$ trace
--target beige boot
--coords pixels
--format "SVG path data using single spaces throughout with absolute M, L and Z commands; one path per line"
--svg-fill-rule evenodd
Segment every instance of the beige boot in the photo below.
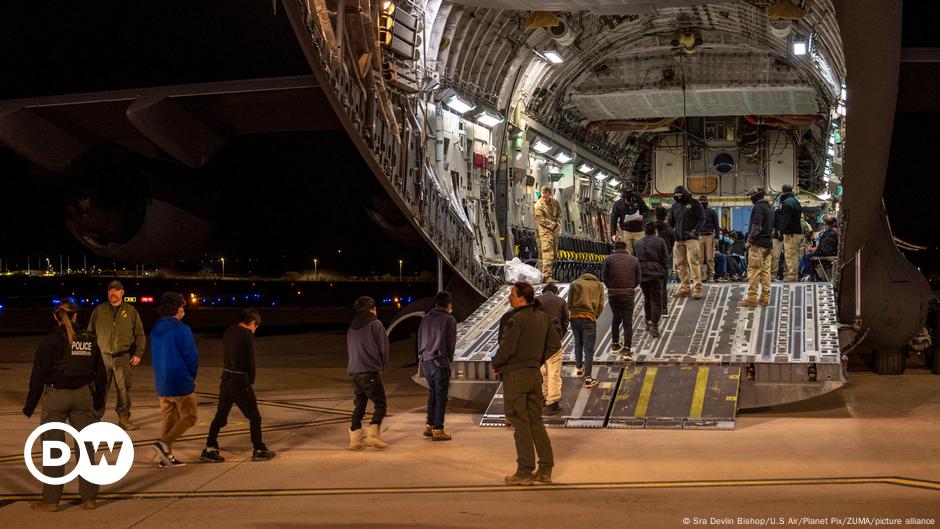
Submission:
M 350 439 L 349 450 L 360 450 L 364 448 L 364 432 L 362 428 L 355 430 L 349 430 L 349 437 Z
M 681 287 L 672 295 L 673 299 L 679 299 L 687 297 L 690 297 L 691 293 L 691 289 L 686 287 Z
M 366 446 L 382 449 L 387 448 L 388 445 L 380 439 L 379 434 L 380 425 L 376 424 L 370 424 L 368 428 L 367 435 L 365 442 Z
M 130 421 L 129 416 L 125 415 L 119 416 L 119 425 L 126 431 L 133 431 L 138 429 L 138 426 L 134 423 Z
M 703 291 L 701 287 L 702 286 L 699 286 L 692 289 L 691 296 L 692 298 L 697 300 L 702 298 L 703 296 Z
M 442 429 L 438 430 L 434 429 L 432 433 L 432 441 L 448 441 L 453 438 Z
M 756 307 L 757 305 L 757 300 L 752 298 L 745 298 L 740 301 L 739 306 L 740 307 L 745 308 L 749 308 Z

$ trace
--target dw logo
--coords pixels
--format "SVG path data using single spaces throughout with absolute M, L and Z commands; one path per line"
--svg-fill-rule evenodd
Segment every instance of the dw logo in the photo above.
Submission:
M 59 422 L 50 422 L 40 426 L 29 435 L 24 448 L 24 458 L 27 468 L 36 479 L 45 484 L 52 485 L 61 485 L 72 481 L 79 475 L 89 482 L 99 485 L 107 485 L 117 482 L 129 472 L 134 460 L 134 449 L 133 442 L 125 431 L 112 423 L 100 422 L 90 424 L 79 432 L 70 425 Z M 61 430 L 74 438 L 77 445 L 84 448 L 79 450 L 78 461 L 73 470 L 63 477 L 51 477 L 44 474 L 36 467 L 32 459 L 32 446 L 40 435 L 51 430 Z M 58 440 L 42 440 L 42 465 L 47 466 L 64 466 L 71 458 L 71 450 L 69 444 Z M 97 462 L 92 461 L 100 451 L 100 456 Z

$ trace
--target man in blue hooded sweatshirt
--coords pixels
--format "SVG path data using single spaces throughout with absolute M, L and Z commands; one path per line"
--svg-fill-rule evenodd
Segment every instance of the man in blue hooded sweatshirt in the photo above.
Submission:
M 198 355 L 191 329 L 180 321 L 185 315 L 185 300 L 181 294 L 173 292 L 163 294 L 157 309 L 161 317 L 153 327 L 150 337 L 156 386 L 162 417 L 161 439 L 153 444 L 161 460 L 160 467 L 178 467 L 186 464 L 173 457 L 172 445 L 182 434 L 197 422 L 197 403 L 194 391 L 198 364 Z
M 444 431 L 444 421 L 450 381 L 451 369 L 456 347 L 456 321 L 452 314 L 452 295 L 446 291 L 440 291 L 435 298 L 435 306 L 422 319 L 418 329 L 417 346 L 421 362 L 422 371 L 429 385 L 429 394 L 427 420 L 424 435 L 434 441 L 447 441 L 452 437 Z

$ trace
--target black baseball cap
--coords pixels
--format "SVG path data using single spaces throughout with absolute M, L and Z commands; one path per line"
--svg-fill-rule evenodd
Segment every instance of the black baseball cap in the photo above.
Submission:
M 108 285 L 108 290 L 124 290 L 124 288 L 122 284 L 119 280 L 112 280 Z

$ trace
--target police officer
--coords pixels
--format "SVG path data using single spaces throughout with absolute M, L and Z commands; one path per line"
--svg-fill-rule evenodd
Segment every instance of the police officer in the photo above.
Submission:
M 553 269 L 557 248 L 558 236 L 560 232 L 561 210 L 559 202 L 553 198 L 553 189 L 549 186 L 542 186 L 540 199 L 535 203 L 534 210 L 537 234 L 539 241 L 539 257 L 540 267 L 543 274 L 543 280 L 547 282 L 552 279 Z
M 641 197 L 634 193 L 635 189 L 632 184 L 626 183 L 623 189 L 621 198 L 616 201 L 611 212 L 610 229 L 613 242 L 619 240 L 627 243 L 626 250 L 630 255 L 634 255 L 633 249 L 635 242 L 640 240 L 644 237 L 643 226 L 644 215 L 648 214 L 650 209 Z M 619 239 L 616 232 L 619 226 Z
M 124 302 L 124 288 L 120 281 L 114 280 L 108 284 L 108 302 L 98 305 L 94 310 L 89 321 L 88 330 L 95 333 L 107 373 L 108 389 L 113 381 L 117 392 L 117 400 L 116 409 L 121 427 L 129 431 L 139 428 L 130 420 L 130 389 L 132 385 L 132 376 L 130 368 L 139 364 L 146 344 L 146 337 L 141 319 L 133 306 Z
M 754 185 L 747 194 L 754 205 L 751 214 L 747 243 L 748 261 L 747 273 L 749 285 L 746 297 L 738 304 L 742 307 L 755 307 L 759 305 L 765 306 L 769 304 L 771 284 L 771 273 L 773 254 L 774 213 L 765 195 L 764 188 Z
M 67 422 L 78 431 L 99 420 L 104 408 L 107 388 L 107 379 L 103 363 L 94 335 L 89 332 L 76 332 L 78 309 L 74 303 L 64 302 L 57 306 L 53 314 L 58 325 L 41 343 L 35 355 L 26 402 L 22 412 L 30 418 L 41 399 L 43 403 L 40 423 Z M 33 505 L 32 509 L 47 512 L 57 511 L 64 485 L 43 485 L 43 500 Z M 81 478 L 79 488 L 83 510 L 95 509 L 98 486 Z M 65 432 L 53 429 L 43 434 L 44 440 L 65 442 Z M 44 466 L 43 474 L 50 477 L 60 477 L 64 475 L 64 467 L 60 466 Z M 83 447 L 75 446 L 76 451 Z

